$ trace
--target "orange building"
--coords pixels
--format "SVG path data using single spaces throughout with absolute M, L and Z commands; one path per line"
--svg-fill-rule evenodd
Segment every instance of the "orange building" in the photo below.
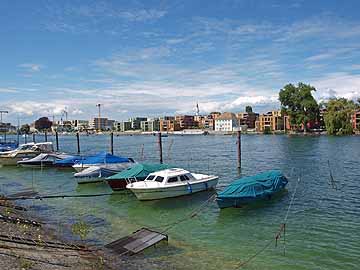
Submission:
M 281 112 L 282 111 L 272 111 L 265 114 L 260 114 L 258 119 L 255 123 L 255 127 L 257 132 L 264 132 L 267 127 L 270 131 L 284 131 L 286 127 L 287 130 L 290 129 L 289 119 L 288 116 L 283 116 Z

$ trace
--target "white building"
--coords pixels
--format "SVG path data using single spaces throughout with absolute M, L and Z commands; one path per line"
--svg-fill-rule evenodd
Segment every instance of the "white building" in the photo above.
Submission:
M 238 120 L 235 114 L 234 113 L 226 112 L 222 114 L 217 118 L 215 120 L 215 131 L 224 132 L 228 132 L 237 131 L 239 126 L 238 124 Z

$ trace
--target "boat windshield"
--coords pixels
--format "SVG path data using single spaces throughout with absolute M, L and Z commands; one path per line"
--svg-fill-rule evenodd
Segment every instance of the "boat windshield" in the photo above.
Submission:
M 150 175 L 145 179 L 148 180 L 153 180 L 155 177 L 155 175 Z
M 165 177 L 159 176 L 157 176 L 155 180 L 154 178 L 154 181 L 161 182 L 163 182 L 164 178 Z
M 186 175 L 180 175 L 180 180 L 182 181 L 186 181 L 190 180 L 188 176 Z

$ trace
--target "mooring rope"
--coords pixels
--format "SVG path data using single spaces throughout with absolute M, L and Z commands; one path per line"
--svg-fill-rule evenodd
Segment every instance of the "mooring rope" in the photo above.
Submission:
M 175 227 L 177 225 L 184 222 L 197 216 L 200 211 L 212 201 L 216 197 L 216 193 L 212 195 L 197 208 L 190 212 L 188 216 L 187 217 L 183 219 L 179 219 L 179 220 L 172 223 L 170 223 L 160 226 L 161 227 L 167 227 L 158 233 L 163 235 L 168 231 Z M 151 237 L 145 241 L 140 243 L 139 245 L 132 249 L 135 249 L 142 245 L 151 241 L 155 238 L 157 237 L 157 235 L 153 235 L 155 236 Z M 123 256 L 126 255 L 132 251 L 128 250 L 119 254 L 119 256 Z
M 277 246 L 277 242 L 281 237 L 282 234 L 284 237 L 284 256 L 285 254 L 285 244 L 286 246 L 285 237 L 286 223 L 288 219 L 289 213 L 294 201 L 298 186 L 301 180 L 301 177 L 299 177 L 296 183 L 293 194 L 288 207 L 283 222 L 280 226 L 280 228 L 276 234 L 275 233 L 275 238 L 271 238 L 266 245 L 265 245 L 259 250 L 254 254 L 244 261 L 239 264 L 238 267 L 239 269 L 244 267 L 245 266 L 253 260 L 259 255 L 267 249 L 273 242 L 275 240 L 275 246 Z

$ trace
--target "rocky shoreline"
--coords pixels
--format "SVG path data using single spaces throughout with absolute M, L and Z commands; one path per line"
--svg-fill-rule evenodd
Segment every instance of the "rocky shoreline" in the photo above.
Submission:
M 127 269 L 131 270 L 144 268 L 126 259 L 121 259 L 115 254 L 104 248 L 87 246 L 82 243 L 66 241 L 53 229 L 45 223 L 32 215 L 26 209 L 13 204 L 0 198 L 0 224 L 1 228 L 0 235 L 0 269 L 4 270 L 25 269 L 53 270 L 66 269 L 82 270 L 103 269 Z

